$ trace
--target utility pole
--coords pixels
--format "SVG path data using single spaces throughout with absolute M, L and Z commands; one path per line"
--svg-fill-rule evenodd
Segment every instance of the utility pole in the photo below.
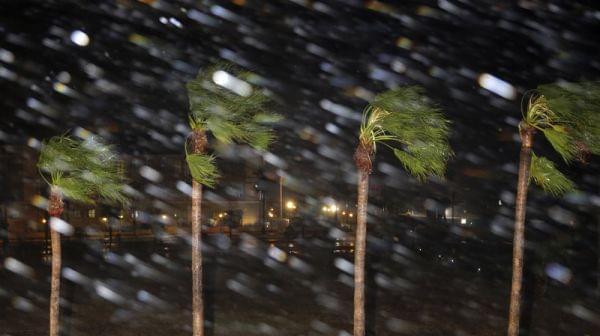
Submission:
M 452 215 L 451 218 L 451 224 L 454 224 L 455 222 L 455 191 L 452 192 L 451 201 L 451 211 Z
M 283 206 L 284 208 L 283 199 L 283 179 L 284 179 L 282 175 L 280 175 L 279 178 L 279 201 L 280 205 L 279 214 L 280 219 L 283 219 Z
M 263 190 L 260 191 L 261 208 L 261 212 L 263 228 L 265 228 L 265 232 L 266 230 L 266 201 L 265 194 Z

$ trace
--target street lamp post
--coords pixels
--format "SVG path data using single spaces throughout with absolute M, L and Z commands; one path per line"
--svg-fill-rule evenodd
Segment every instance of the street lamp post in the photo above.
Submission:
M 279 212 L 280 210 L 279 216 L 281 220 L 283 217 L 283 180 L 283 176 L 280 176 L 279 179 L 279 201 L 280 205 Z

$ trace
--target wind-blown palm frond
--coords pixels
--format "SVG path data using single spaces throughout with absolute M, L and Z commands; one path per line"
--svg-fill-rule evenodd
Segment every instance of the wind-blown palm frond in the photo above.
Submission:
M 264 150 L 268 149 L 269 145 L 274 141 L 276 137 L 274 132 L 271 128 L 254 124 L 249 124 L 245 126 L 244 131 L 243 141 L 258 150 Z
M 447 161 L 453 154 L 448 142 L 449 130 L 449 121 L 445 119 L 438 108 L 428 103 L 421 87 L 411 86 L 391 90 L 377 95 L 364 112 L 359 138 L 362 143 L 375 150 L 379 143 L 391 148 L 396 156 L 408 172 L 419 180 L 423 180 L 429 176 L 444 176 Z
M 596 82 L 584 82 L 582 83 L 568 83 L 549 85 L 542 85 L 538 89 L 548 100 L 549 107 L 559 115 L 563 119 L 573 131 L 573 137 L 575 142 L 579 142 L 585 144 L 586 150 L 588 150 L 593 154 L 600 155 L 600 83 Z
M 52 184 L 58 187 L 66 198 L 69 199 L 84 203 L 94 203 L 92 196 L 94 192 L 93 186 L 87 181 L 76 178 L 70 177 L 63 178 L 62 176 L 57 177 Z
M 573 160 L 577 154 L 577 149 L 574 145 L 573 139 L 563 128 L 556 127 L 541 129 L 545 137 L 552 146 L 557 153 L 562 157 L 565 162 L 569 162 Z
M 540 85 L 534 94 L 530 96 L 527 110 L 525 114 L 525 120 L 530 126 L 542 131 L 549 142 L 567 163 L 588 153 L 600 155 L 600 83 L 593 82 L 567 83 Z
M 534 154 L 533 153 L 530 171 L 531 179 L 546 192 L 554 196 L 560 196 L 575 189 L 574 183 L 563 174 L 554 166 L 553 162 L 544 157 L 539 157 Z
M 67 136 L 58 136 L 45 141 L 42 147 L 37 165 L 42 176 L 48 184 L 58 187 L 66 197 L 76 201 L 91 203 L 97 197 L 112 202 L 125 202 L 127 198 L 124 193 L 123 175 L 119 168 L 120 162 L 110 146 L 104 145 L 92 136 L 83 141 L 76 140 Z
M 524 122 L 529 126 L 542 132 L 555 151 L 568 163 L 577 160 L 584 161 L 587 154 L 600 154 L 600 83 L 586 82 L 582 83 L 565 83 L 541 85 L 529 95 L 527 107 L 524 113 Z M 573 189 L 575 184 L 557 170 L 552 162 L 546 158 L 534 156 L 532 162 L 531 173 L 533 180 L 546 191 L 554 196 L 559 196 Z
M 271 99 L 261 90 L 254 87 L 244 79 L 252 77 L 249 73 L 241 71 L 230 65 L 224 64 L 218 64 L 200 72 L 195 79 L 187 83 L 188 94 L 190 105 L 190 125 L 192 129 L 200 129 L 212 133 L 218 141 L 228 144 L 234 142 L 247 143 L 258 149 L 266 149 L 274 139 L 274 135 L 266 125 L 279 121 L 279 116 L 268 111 L 267 106 Z
M 187 153 L 186 156 L 186 160 L 192 176 L 195 181 L 211 188 L 215 186 L 218 179 L 220 177 L 218 171 L 214 162 L 214 157 L 210 155 L 204 154 L 191 154 Z

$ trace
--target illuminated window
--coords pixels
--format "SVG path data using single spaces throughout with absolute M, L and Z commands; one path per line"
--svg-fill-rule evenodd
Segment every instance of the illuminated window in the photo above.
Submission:
M 95 218 L 96 216 L 96 214 L 95 209 L 91 209 L 89 210 L 88 211 L 88 218 Z

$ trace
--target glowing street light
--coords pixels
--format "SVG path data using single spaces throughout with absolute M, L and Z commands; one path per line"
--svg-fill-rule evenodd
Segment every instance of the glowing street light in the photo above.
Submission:
M 286 208 L 289 210 L 295 210 L 297 207 L 295 203 L 291 200 L 290 200 L 286 202 Z

